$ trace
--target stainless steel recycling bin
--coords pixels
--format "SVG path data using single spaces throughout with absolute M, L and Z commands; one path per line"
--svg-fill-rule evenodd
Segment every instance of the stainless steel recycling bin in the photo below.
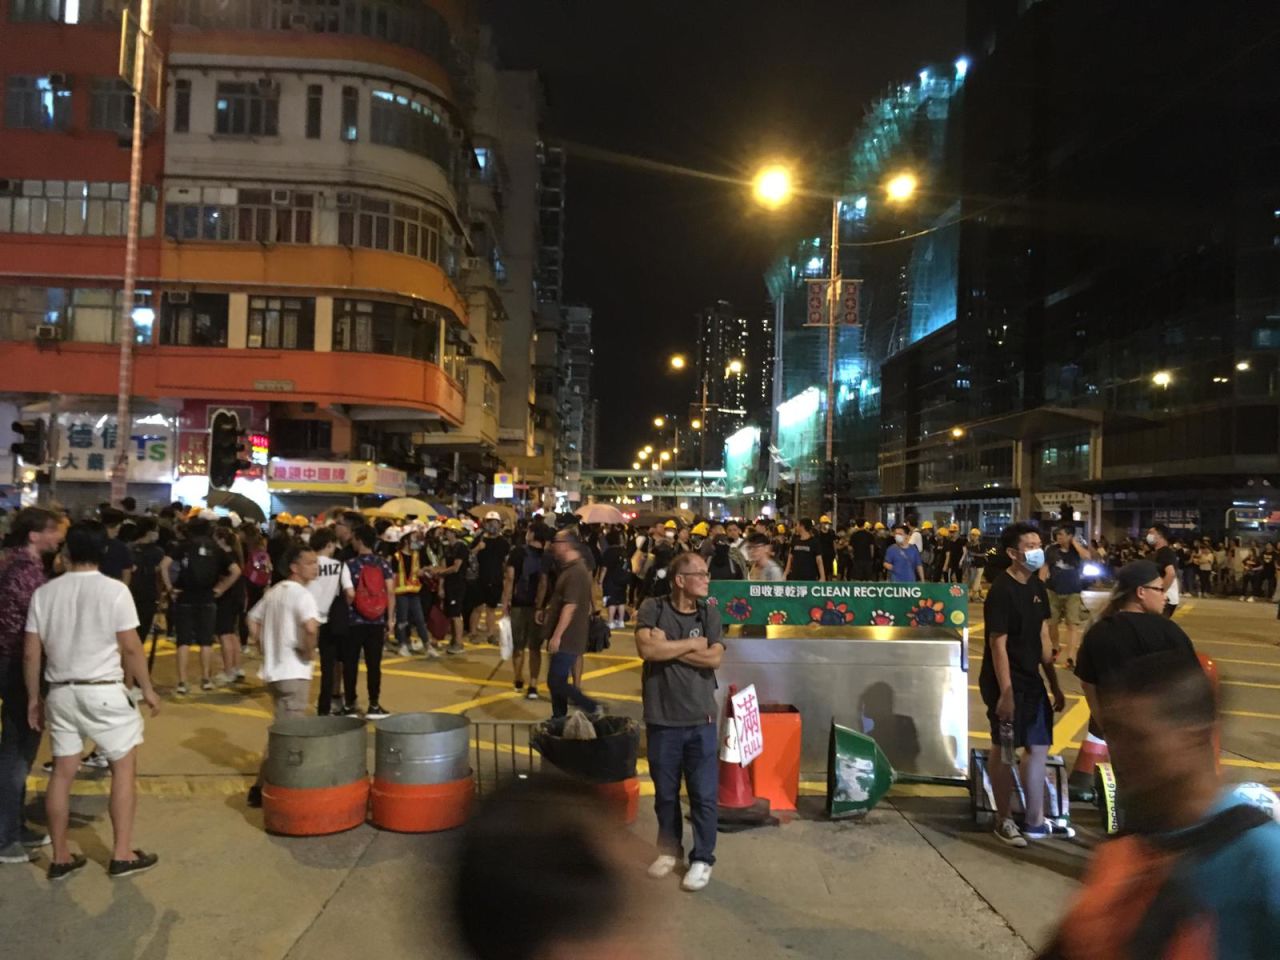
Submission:
M 269 728 L 269 744 L 264 776 L 266 782 L 275 786 L 290 789 L 314 789 L 345 785 L 368 777 L 365 722 L 356 717 L 301 717 L 278 721 Z
M 802 775 L 825 777 L 831 721 L 874 737 L 899 775 L 964 782 L 968 774 L 968 658 L 961 631 L 940 627 L 822 627 L 783 625 L 729 626 L 726 649 L 718 675 L 721 716 L 727 686 L 755 685 L 759 702 L 789 704 L 798 708 L 802 716 Z
M 470 723 L 467 718 L 449 714 L 435 713 L 407 713 L 380 720 L 375 725 L 375 780 L 404 785 L 431 785 L 449 783 L 468 777 L 471 772 L 469 761 Z

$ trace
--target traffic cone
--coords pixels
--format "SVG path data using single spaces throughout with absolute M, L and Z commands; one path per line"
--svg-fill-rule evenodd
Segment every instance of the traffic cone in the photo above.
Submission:
M 1075 763 L 1068 779 L 1069 798 L 1073 801 L 1092 803 L 1096 799 L 1095 771 L 1098 764 L 1110 762 L 1109 753 L 1106 742 L 1103 738 L 1096 736 L 1090 731 L 1086 736 L 1079 749 Z
M 733 715 L 732 698 L 737 691 L 737 687 L 730 685 L 725 700 L 725 716 L 720 743 L 718 797 L 718 818 L 721 823 L 748 825 L 762 824 L 771 820 L 769 800 L 755 797 L 748 770 L 741 763 L 736 726 Z

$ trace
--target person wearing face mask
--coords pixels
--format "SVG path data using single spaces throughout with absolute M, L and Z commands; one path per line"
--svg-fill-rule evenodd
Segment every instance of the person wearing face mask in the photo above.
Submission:
M 1074 837 L 1074 830 L 1045 819 L 1043 809 L 1045 792 L 1041 789 L 1026 790 L 1024 823 L 1019 827 L 1009 815 L 1015 786 L 1012 768 L 1005 763 L 1001 743 L 1003 726 L 1011 727 L 1013 749 L 1024 748 L 1020 783 L 1033 785 L 1044 784 L 1047 754 L 1052 740 L 1052 712 L 1062 710 L 1066 703 L 1054 669 L 1048 626 L 1049 604 L 1045 586 L 1037 574 L 1045 563 L 1039 530 L 1031 524 L 1020 522 L 1007 526 L 1001 534 L 1001 546 L 1011 565 L 993 578 L 983 609 L 986 639 L 979 686 L 991 726 L 992 749 L 989 754 L 988 767 L 997 811 L 994 833 L 1005 845 L 1025 848 L 1030 840 Z M 1046 693 L 1041 674 L 1047 679 L 1053 702 Z
M 883 565 L 890 582 L 907 583 L 923 581 L 924 577 L 923 566 L 920 553 L 917 547 L 910 542 L 905 525 L 899 524 L 893 527 L 894 543 L 887 548 Z
M 1146 543 L 1155 550 L 1151 558 L 1159 569 L 1166 591 L 1164 611 L 1165 617 L 1172 617 L 1176 611 L 1180 599 L 1179 586 L 1179 565 L 1178 558 L 1169 541 L 1170 531 L 1164 524 L 1153 524 L 1146 534 Z

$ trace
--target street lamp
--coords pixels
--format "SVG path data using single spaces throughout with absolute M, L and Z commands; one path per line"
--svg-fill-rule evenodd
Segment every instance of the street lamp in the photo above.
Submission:
M 902 172 L 891 178 L 885 185 L 886 196 L 889 201 L 899 204 L 904 203 L 913 197 L 918 187 L 918 178 L 911 172 Z
M 650 451 L 648 448 L 642 450 L 637 453 L 637 458 L 639 461 L 643 461 L 647 459 L 649 455 Z
M 653 419 L 653 425 L 655 428 L 662 429 L 666 424 L 665 418 L 661 416 L 658 416 Z
M 1172 381 L 1172 377 L 1170 373 L 1162 370 L 1155 373 L 1152 378 L 1152 383 L 1156 386 L 1163 388 L 1167 388 Z
M 694 418 L 691 422 L 691 427 L 694 431 L 698 431 L 702 429 L 702 419 Z
M 726 378 L 729 376 L 736 376 L 741 375 L 744 369 L 744 364 L 742 360 L 736 358 L 730 360 L 726 367 Z
M 643 447 L 643 452 L 646 456 L 653 452 L 653 446 L 648 444 Z
M 665 463 L 671 460 L 671 453 L 665 450 L 660 452 L 659 457 L 661 462 Z
M 673 370 L 682 371 L 687 365 L 687 358 L 681 354 L 674 354 L 669 359 L 669 365 Z
M 960 439 L 964 437 L 966 432 L 963 427 L 955 426 L 949 431 L 953 439 Z
M 794 192 L 793 178 L 789 168 L 781 164 L 772 164 L 760 169 L 753 182 L 753 192 L 757 202 L 768 209 L 775 210 L 788 203 Z
M 641 466 L 640 462 L 637 461 L 632 463 L 632 469 L 636 471 L 640 470 Z

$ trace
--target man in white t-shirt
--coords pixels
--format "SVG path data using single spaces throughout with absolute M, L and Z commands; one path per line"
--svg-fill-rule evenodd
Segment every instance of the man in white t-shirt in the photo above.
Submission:
M 99 572 L 98 564 L 107 551 L 107 528 L 95 521 L 72 525 L 65 538 L 68 572 L 37 589 L 32 598 L 26 623 L 24 669 L 29 702 L 28 719 L 33 729 L 49 728 L 54 766 L 45 798 L 53 852 L 48 878 L 59 881 L 87 863 L 85 855 L 71 853 L 68 843 L 69 798 L 85 740 L 92 739 L 110 764 L 112 774 L 110 807 L 115 843 L 108 874 L 114 879 L 142 872 L 155 865 L 159 857 L 131 847 L 136 803 L 136 748 L 143 740 L 143 721 L 124 684 L 125 669 L 142 691 L 142 697 L 155 715 L 160 704 L 150 679 L 144 651 L 136 630 L 139 622 L 129 587 Z M 48 694 L 41 696 L 41 663 Z
M 318 556 L 311 547 L 295 542 L 285 552 L 281 566 L 288 570 L 289 576 L 272 587 L 248 614 L 250 638 L 259 644 L 263 657 L 260 675 L 273 700 L 275 720 L 279 721 L 305 715 L 312 674 L 312 660 L 317 646 L 320 618 L 315 597 L 307 587 L 318 574 Z M 250 806 L 260 806 L 266 750 L 256 784 L 249 791 L 248 802 Z

